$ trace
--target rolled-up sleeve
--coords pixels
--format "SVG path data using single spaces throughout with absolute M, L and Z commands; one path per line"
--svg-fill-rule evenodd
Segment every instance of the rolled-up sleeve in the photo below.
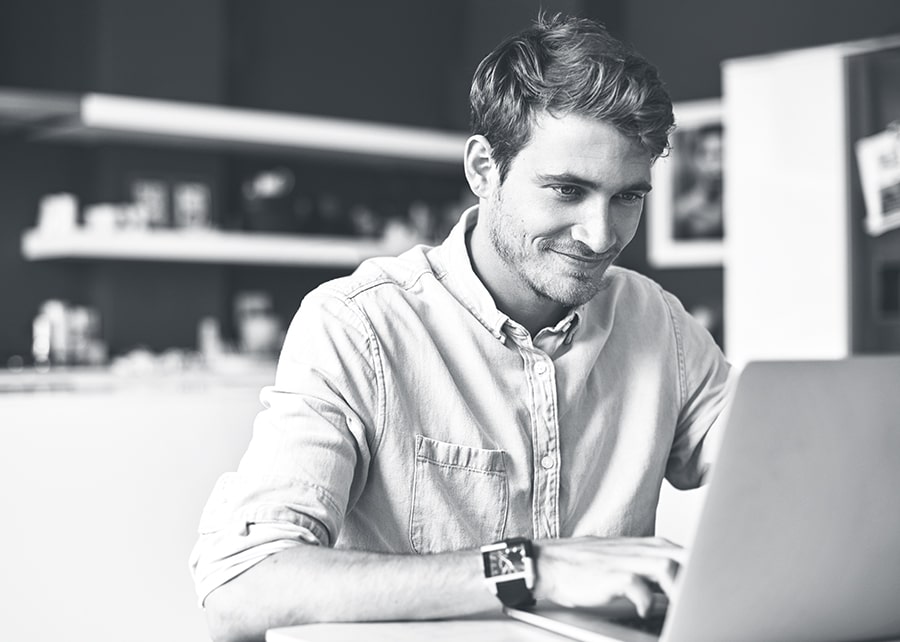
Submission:
M 201 605 L 210 592 L 273 554 L 293 546 L 314 545 L 332 546 L 338 538 L 344 517 L 365 487 L 370 460 L 380 427 L 383 401 L 382 375 L 378 345 L 365 316 L 347 299 L 322 287 L 307 296 L 291 324 L 280 357 L 274 385 L 263 389 L 260 398 L 263 406 L 254 423 L 253 436 L 236 472 L 221 475 L 201 515 L 198 539 L 190 556 L 190 566 Z

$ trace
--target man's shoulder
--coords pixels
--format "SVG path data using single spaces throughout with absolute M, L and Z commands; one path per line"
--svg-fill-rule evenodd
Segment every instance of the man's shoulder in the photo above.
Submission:
M 594 306 L 588 314 L 613 315 L 635 321 L 632 327 L 648 327 L 661 323 L 679 333 L 689 326 L 700 327 L 698 322 L 687 309 L 679 297 L 667 290 L 651 277 L 627 268 L 613 266 L 608 271 L 606 277 L 608 281 L 602 293 L 590 303 Z
M 651 277 L 631 269 L 612 265 L 606 272 L 604 287 L 592 301 L 590 305 L 594 306 L 594 312 L 604 310 L 608 313 L 644 316 L 648 319 L 661 317 L 666 318 L 676 314 L 683 307 L 679 299 Z
M 423 245 L 419 245 L 397 256 L 386 256 L 370 258 L 363 261 L 351 274 L 324 282 L 312 291 L 308 297 L 338 298 L 348 301 L 359 301 L 365 293 L 386 293 L 390 291 L 401 292 L 410 290 L 424 277 L 435 274 L 435 268 L 429 258 L 429 253 L 434 249 Z

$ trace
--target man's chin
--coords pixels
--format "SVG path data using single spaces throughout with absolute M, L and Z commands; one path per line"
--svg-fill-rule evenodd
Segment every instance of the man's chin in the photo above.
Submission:
M 567 308 L 573 308 L 585 304 L 596 296 L 604 288 L 606 268 L 595 274 L 591 274 L 589 278 L 576 278 L 570 277 L 565 279 L 566 283 L 559 281 L 555 283 L 553 287 L 545 289 L 544 295 L 554 302 Z

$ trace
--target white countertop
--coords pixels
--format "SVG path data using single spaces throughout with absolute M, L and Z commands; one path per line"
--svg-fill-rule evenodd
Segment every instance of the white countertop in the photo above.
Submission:
M 67 367 L 63 366 L 46 369 L 26 368 L 14 370 L 0 370 L 0 394 L 17 393 L 101 391 L 139 388 L 186 389 L 221 387 L 261 387 L 274 382 L 275 360 L 234 356 L 220 362 L 215 367 L 197 366 L 186 368 L 172 368 L 160 364 L 144 367 Z

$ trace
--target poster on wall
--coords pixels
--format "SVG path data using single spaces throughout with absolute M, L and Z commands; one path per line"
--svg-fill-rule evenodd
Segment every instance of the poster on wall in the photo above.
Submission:
M 653 167 L 653 190 L 648 197 L 648 262 L 656 268 L 722 266 L 724 257 L 723 172 L 723 146 L 724 126 L 722 116 L 722 105 L 719 99 L 703 100 L 677 103 L 673 105 L 676 127 L 670 138 L 671 148 L 669 154 L 657 160 Z
M 858 140 L 855 145 L 861 183 L 866 209 L 865 227 L 868 233 L 873 236 L 882 234 L 886 231 L 900 227 L 900 121 L 889 124 L 887 129 L 874 135 Z

